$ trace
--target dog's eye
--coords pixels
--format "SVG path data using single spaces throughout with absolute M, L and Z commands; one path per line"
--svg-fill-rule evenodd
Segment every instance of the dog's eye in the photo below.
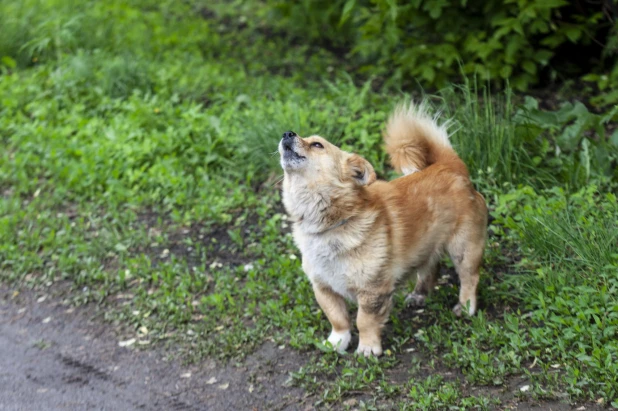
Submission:
M 312 142 L 310 146 L 313 147 L 322 149 L 324 148 L 322 144 L 318 142 L 314 142 L 313 144 Z

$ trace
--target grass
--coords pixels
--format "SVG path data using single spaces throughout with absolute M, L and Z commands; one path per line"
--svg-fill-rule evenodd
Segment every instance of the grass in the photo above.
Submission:
M 338 58 L 320 49 L 286 43 L 286 38 L 268 35 L 266 20 L 243 24 L 244 6 L 233 12 L 217 3 L 210 9 L 188 2 L 115 1 L 78 5 L 58 0 L 1 3 L 0 12 L 4 32 L 0 44 L 0 139 L 5 149 L 0 154 L 0 282 L 40 289 L 70 285 L 63 297 L 72 304 L 95 303 L 106 307 L 107 320 L 125 327 L 147 346 L 174 342 L 186 360 L 199 361 L 206 356 L 227 360 L 242 357 L 269 339 L 303 352 L 308 361 L 289 381 L 315 394 L 321 406 L 341 407 L 351 397 L 358 397 L 360 408 L 438 409 L 455 408 L 489 409 L 502 400 L 491 389 L 507 391 L 512 378 L 525 377 L 532 389 L 509 394 L 542 400 L 603 401 L 618 408 L 617 373 L 618 282 L 616 176 L 610 165 L 617 159 L 614 145 L 597 131 L 614 118 L 609 113 L 573 127 L 573 116 L 544 111 L 510 92 L 492 93 L 473 82 L 426 95 L 436 109 L 455 119 L 453 144 L 469 166 L 476 184 L 488 200 L 493 218 L 481 289 L 482 311 L 470 320 L 458 320 L 447 310 L 456 298 L 456 287 L 444 280 L 422 314 L 403 308 L 403 293 L 398 295 L 385 340 L 386 356 L 379 360 L 336 355 L 321 345 L 328 327 L 303 273 L 280 202 L 278 157 L 272 155 L 281 132 L 291 129 L 303 135 L 318 133 L 369 158 L 383 178 L 393 177 L 381 145 L 381 127 L 392 107 L 411 93 L 378 87 L 371 81 L 360 84 L 337 68 Z M 559 149 L 567 135 L 572 150 Z

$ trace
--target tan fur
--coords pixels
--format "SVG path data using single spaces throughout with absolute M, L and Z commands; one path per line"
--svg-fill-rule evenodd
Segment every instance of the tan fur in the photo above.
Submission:
M 403 106 L 396 110 L 387 125 L 385 135 L 386 147 L 394 167 L 410 174 L 388 182 L 375 180 L 373 168 L 367 161 L 357 155 L 345 152 L 318 136 L 304 138 L 296 137 L 280 143 L 281 162 L 285 172 L 283 184 L 283 203 L 294 224 L 293 231 L 294 238 L 303 256 L 303 269 L 313 284 L 317 300 L 333 327 L 329 342 L 342 350 L 346 350 L 350 337 L 350 326 L 345 299 L 357 301 L 359 306 L 357 325 L 359 332 L 358 352 L 365 355 L 378 355 L 382 354 L 381 331 L 389 315 L 396 286 L 407 279 L 409 273 L 417 273 L 416 289 L 408 298 L 409 303 L 421 304 L 434 287 L 439 257 L 445 250 L 453 261 L 461 281 L 459 302 L 454 309 L 458 315 L 469 304 L 468 313 L 473 315 L 477 308 L 476 293 L 486 234 L 487 211 L 484 199 L 472 186 L 465 165 L 450 146 L 446 129 L 427 115 L 423 107 Z

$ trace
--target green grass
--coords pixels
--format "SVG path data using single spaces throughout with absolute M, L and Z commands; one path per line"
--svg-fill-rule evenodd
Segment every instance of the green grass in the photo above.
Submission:
M 338 68 L 337 57 L 311 46 L 288 44 L 284 36 L 269 35 L 263 6 L 252 2 L 233 10 L 217 3 L 207 12 L 197 3 L 136 1 L 79 3 L 29 0 L 0 3 L 0 139 L 4 149 L 0 153 L 0 282 L 43 290 L 69 284 L 63 298 L 74 304 L 95 303 L 105 307 L 106 319 L 131 331 L 147 347 L 165 343 L 178 347 L 184 359 L 198 362 L 206 356 L 225 360 L 242 358 L 268 339 L 291 346 L 308 359 L 289 381 L 317 395 L 322 406 L 340 407 L 349 397 L 360 396 L 360 408 L 441 409 L 471 408 L 490 409 L 499 398 L 481 390 L 506 389 L 511 378 L 526 376 L 532 388 L 523 397 L 617 403 L 618 248 L 615 162 L 616 148 L 603 130 L 616 113 L 594 114 L 572 105 L 551 113 L 507 90 L 496 94 L 473 82 L 425 94 L 435 109 L 453 118 L 453 144 L 469 166 L 474 182 L 487 198 L 493 216 L 481 289 L 482 311 L 472 319 L 457 320 L 448 310 L 456 298 L 456 287 L 443 283 L 422 314 L 403 308 L 403 293 L 398 295 L 385 338 L 386 356 L 379 360 L 336 355 L 320 344 L 329 326 L 314 300 L 280 204 L 278 155 L 273 155 L 281 132 L 292 129 L 302 135 L 319 134 L 368 158 L 382 177 L 393 177 L 380 141 L 383 124 L 394 105 L 421 91 L 382 89 L 372 81 L 361 83 Z M 256 8 L 260 17 L 248 27 L 240 20 Z

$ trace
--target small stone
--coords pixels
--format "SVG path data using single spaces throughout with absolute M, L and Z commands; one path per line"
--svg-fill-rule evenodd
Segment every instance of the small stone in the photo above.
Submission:
M 525 385 L 521 387 L 518 389 L 522 392 L 526 392 L 530 390 L 530 385 Z
M 136 339 L 135 338 L 131 338 L 131 339 L 123 341 L 119 341 L 118 345 L 121 347 L 127 347 L 133 345 L 136 341 Z

